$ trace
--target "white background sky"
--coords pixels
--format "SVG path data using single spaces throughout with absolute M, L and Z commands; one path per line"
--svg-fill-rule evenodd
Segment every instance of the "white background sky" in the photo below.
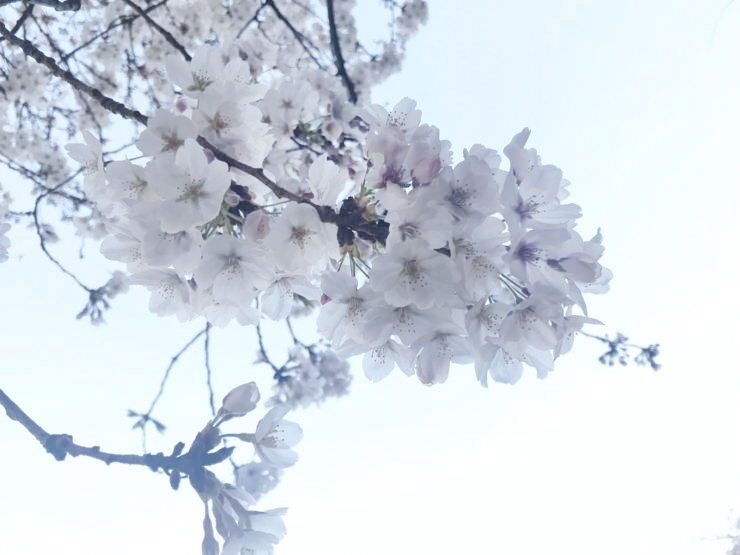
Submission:
M 703 539 L 722 532 L 732 507 L 740 508 L 740 376 L 737 353 L 740 272 L 736 258 L 740 121 L 740 4 L 723 9 L 727 0 L 602 2 L 501 0 L 462 3 L 430 0 L 430 22 L 410 44 L 405 70 L 376 91 L 374 100 L 391 105 L 406 95 L 417 100 L 425 122 L 437 125 L 459 159 L 462 149 L 478 142 L 499 150 L 525 125 L 544 162 L 558 164 L 571 182 L 572 199 L 585 209 L 578 229 L 588 238 L 601 226 L 607 249 L 604 261 L 615 273 L 611 294 L 590 300 L 591 314 L 642 343 L 661 342 L 663 370 L 601 367 L 596 360 L 602 347 L 583 337 L 544 382 L 529 375 L 518 386 L 479 387 L 470 367 L 453 367 L 448 384 L 428 389 L 396 372 L 378 385 L 357 374 L 350 397 L 294 414 L 306 431 L 299 462 L 260 507 L 289 506 L 287 535 L 277 555 L 554 553 L 616 555 L 716 555 L 724 553 L 724 543 Z M 43 258 L 29 233 L 14 231 L 12 259 L 1 266 L 0 386 L 49 431 L 72 433 L 77 441 L 113 451 L 138 452 L 139 438 L 125 417 L 126 408 L 146 409 L 169 359 L 199 328 L 148 315 L 146 295 L 139 290 L 116 302 L 105 326 L 95 328 L 73 317 L 85 302 L 82 293 Z M 17 423 L 0 418 L 0 554 L 105 554 L 109 555 L 199 553 L 202 506 L 188 488 L 173 493 L 164 477 L 139 468 L 111 467 L 90 460 L 53 461 Z M 209 416 L 201 346 L 181 359 L 156 414 L 170 426 L 164 437 L 151 439 L 158 450 L 189 439 Z M 213 367 L 218 398 L 235 384 L 269 373 L 251 364 L 256 347 L 253 329 L 233 327 L 212 332 Z M 90 284 L 103 280 L 105 272 L 80 269 Z M 64 259 L 73 267 L 83 267 L 71 250 Z M 279 354 L 280 334 L 274 333 L 271 350 Z M 374 15 L 363 12 L 362 21 L 372 25 Z

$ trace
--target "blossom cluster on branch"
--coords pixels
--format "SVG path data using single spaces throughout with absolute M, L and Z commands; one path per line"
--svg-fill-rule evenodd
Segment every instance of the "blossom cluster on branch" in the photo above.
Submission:
M 449 142 L 440 140 L 437 128 L 424 124 L 414 102 L 405 98 L 389 113 L 377 105 L 353 109 L 346 101 L 329 113 L 303 81 L 286 77 L 267 86 L 251 83 L 246 62 L 227 56 L 221 48 L 209 45 L 199 48 L 190 63 L 173 56 L 167 60 L 169 73 L 182 95 L 172 110 L 158 109 L 136 143 L 148 162 L 144 165 L 122 160 L 103 164 L 101 145 L 87 133 L 88 145 L 70 145 L 70 154 L 86 165 L 85 191 L 110 223 L 102 248 L 104 255 L 127 264 L 132 281 L 152 290 L 150 309 L 160 315 L 174 314 L 183 321 L 202 315 L 218 326 L 235 319 L 242 324 L 257 324 L 263 315 L 277 321 L 289 316 L 297 303 L 304 309 L 320 303 L 318 329 L 341 355 L 364 354 L 363 366 L 370 379 L 381 379 L 395 366 L 428 384 L 444 382 L 452 361 L 474 360 L 479 381 L 515 382 L 522 375 L 522 363 L 535 367 L 541 377 L 552 369 L 553 359 L 570 348 L 573 333 L 589 322 L 583 292 L 605 292 L 611 273 L 598 263 L 603 251 L 600 232 L 586 242 L 575 229 L 580 207 L 565 202 L 567 183 L 558 167 L 541 164 L 536 151 L 524 147 L 530 133 L 525 128 L 504 150 L 511 168 L 502 170 L 499 153 L 477 144 L 464 152 L 464 159 L 453 167 Z M 335 148 L 335 156 L 289 149 L 294 130 L 304 128 Z

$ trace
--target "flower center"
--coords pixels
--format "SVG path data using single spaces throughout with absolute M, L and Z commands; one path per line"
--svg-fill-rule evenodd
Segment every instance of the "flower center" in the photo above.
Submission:
M 417 282 L 421 280 L 423 275 L 418 263 L 417 259 L 408 259 L 403 261 L 403 266 L 402 273 L 412 282 Z
M 301 248 L 304 248 L 307 239 L 313 233 L 305 227 L 293 227 L 291 233 L 289 241 L 297 245 Z
M 203 185 L 203 180 L 195 181 L 197 180 L 192 180 L 183 187 L 181 196 L 176 200 L 179 202 L 185 201 L 196 202 L 203 197 L 207 195 L 202 191 Z

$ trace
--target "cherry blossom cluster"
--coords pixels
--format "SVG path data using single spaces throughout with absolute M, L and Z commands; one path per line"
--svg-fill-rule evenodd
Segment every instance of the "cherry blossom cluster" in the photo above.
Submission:
M 452 362 L 474 362 L 477 378 L 485 386 L 489 376 L 496 381 L 514 384 L 522 375 L 524 363 L 534 367 L 542 378 L 552 369 L 554 359 L 570 349 L 574 333 L 586 323 L 600 323 L 588 317 L 583 292 L 605 292 L 612 273 L 597 263 L 603 252 L 600 232 L 587 242 L 574 230 L 581 208 L 562 201 L 569 195 L 560 169 L 542 164 L 535 150 L 524 148 L 530 130 L 519 132 L 504 150 L 511 168 L 502 170 L 499 153 L 477 144 L 464 152 L 464 160 L 452 166 L 449 142 L 440 141 L 437 128 L 420 124 L 421 115 L 412 100 L 405 99 L 389 114 L 377 106 L 364 115 L 371 126 L 367 139 L 368 172 L 359 198 L 370 220 L 380 215 L 390 226 L 385 246 L 372 253 L 359 247 L 354 251 L 361 273 L 344 271 L 323 273 L 321 286 L 325 301 L 318 319 L 319 329 L 339 352 L 347 355 L 364 353 L 363 368 L 370 379 L 379 380 L 396 366 L 427 384 L 445 382 Z
M 275 369 L 274 375 L 275 383 L 273 388 L 274 392 L 273 396 L 270 400 L 270 404 L 284 404 L 294 408 L 299 406 L 306 407 L 312 404 L 318 404 L 331 397 L 341 397 L 348 393 L 351 380 L 350 366 L 348 362 L 338 356 L 333 349 L 320 345 L 308 345 L 296 344 L 289 352 L 288 361 L 280 367 Z
M 530 132 L 525 129 L 504 149 L 510 168 L 502 169 L 499 154 L 478 144 L 464 152 L 464 159 L 453 167 L 449 142 L 440 140 L 437 128 L 424 124 L 414 102 L 405 98 L 389 113 L 377 105 L 350 110 L 346 102 L 336 101 L 341 110 L 323 110 L 303 81 L 281 78 L 266 86 L 250 81 L 249 64 L 215 46 L 203 46 L 188 63 L 176 57 L 167 58 L 167 72 L 182 94 L 171 111 L 160 109 L 149 120 L 136 145 L 147 161 L 144 165 L 126 161 L 103 162 L 100 144 L 87 133 L 87 145 L 69 145 L 70 154 L 86 166 L 85 191 L 110 223 L 101 249 L 107 257 L 127 263 L 132 282 L 151 289 L 150 310 L 160 315 L 174 314 L 183 321 L 202 315 L 219 326 L 235 319 L 242 324 L 257 324 L 263 315 L 276 321 L 287 317 L 298 304 L 305 308 L 321 303 L 317 328 L 343 357 L 364 353 L 363 366 L 368 377 L 378 381 L 396 366 L 427 384 L 445 382 L 452 361 L 474 362 L 478 381 L 517 382 L 526 363 L 544 377 L 584 323 L 598 322 L 588 317 L 583 292 L 604 292 L 611 274 L 597 262 L 603 251 L 600 234 L 585 242 L 575 229 L 580 207 L 566 202 L 568 184 L 557 167 L 541 164 L 536 151 L 524 147 Z M 312 133 L 323 142 L 324 155 L 287 147 L 296 137 Z M 325 153 L 348 139 L 359 147 Z M 299 398 L 284 388 L 282 400 L 295 404 Z

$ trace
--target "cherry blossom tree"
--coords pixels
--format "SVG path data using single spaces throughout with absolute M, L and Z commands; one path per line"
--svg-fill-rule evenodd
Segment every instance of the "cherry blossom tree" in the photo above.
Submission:
M 6 234 L 10 227 L 29 223 L 50 263 L 82 288 L 85 304 L 77 316 L 100 324 L 112 301 L 134 285 L 149 290 L 151 312 L 183 321 L 202 320 L 205 326 L 183 349 L 209 333 L 212 326 L 254 326 L 260 339 L 262 362 L 273 370 L 274 386 L 265 403 L 255 382 L 236 384 L 218 407 L 211 396 L 212 417 L 188 445 L 178 442 L 169 453 L 118 454 L 79 445 L 68 434 L 50 434 L 0 389 L 0 404 L 59 461 L 71 455 L 146 467 L 167 475 L 174 490 L 185 477 L 204 503 L 203 554 L 271 553 L 285 532 L 282 509 L 256 511 L 254 505 L 298 459 L 293 449 L 304 434 L 287 416 L 290 410 L 346 394 L 351 379 L 348 358 L 358 356 L 367 379 L 379 381 L 396 369 L 428 385 L 445 383 L 453 363 L 470 364 L 478 381 L 513 384 L 531 368 L 544 379 L 580 332 L 608 345 L 601 362 L 625 364 L 634 348 L 637 362 L 657 367 L 658 346 L 638 347 L 619 334 L 614 339 L 582 331 L 583 326 L 601 323 L 587 312 L 586 294 L 606 293 L 613 273 L 599 263 L 604 247 L 600 229 L 585 238 L 576 230 L 581 208 L 569 200 L 568 182 L 561 171 L 528 146 L 530 130 L 522 129 L 500 153 L 477 143 L 463 150 L 462 159 L 453 159 L 451 146 L 408 97 L 389 110 L 370 102 L 370 88 L 400 68 L 406 43 L 428 16 L 424 0 L 382 1 L 389 14 L 389 35 L 371 49 L 359 42 L 350 0 L 152 0 L 113 2 L 105 0 L 0 1 L 2 95 L 0 161 L 13 177 L 0 193 L 0 262 L 14 252 Z M 90 286 L 57 260 L 50 247 L 58 237 L 48 213 L 85 238 L 99 242 L 103 257 L 121 264 L 106 283 Z M 274 363 L 263 348 L 260 326 L 264 320 L 284 321 L 291 338 L 285 364 Z M 245 443 L 252 445 L 257 461 L 235 467 L 233 485 L 211 471 Z M 305 344 L 294 335 L 290 319 L 314 317 L 321 340 Z M 219 426 L 259 409 L 265 412 L 252 432 L 226 433 Z M 151 415 L 166 383 L 171 365 L 148 412 L 130 412 L 141 432 L 163 426 Z

